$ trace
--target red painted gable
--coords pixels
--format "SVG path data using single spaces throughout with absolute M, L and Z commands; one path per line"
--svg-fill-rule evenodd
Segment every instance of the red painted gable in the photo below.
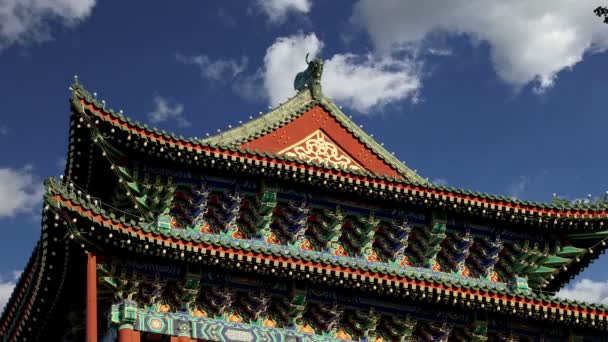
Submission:
M 297 144 L 319 130 L 320 130 L 340 149 L 358 164 L 370 172 L 389 176 L 402 177 L 395 169 L 381 159 L 346 129 L 327 111 L 322 107 L 317 105 L 289 123 L 263 136 L 242 144 L 241 147 L 251 150 L 258 150 L 262 152 L 275 153 L 283 151 L 292 146 Z

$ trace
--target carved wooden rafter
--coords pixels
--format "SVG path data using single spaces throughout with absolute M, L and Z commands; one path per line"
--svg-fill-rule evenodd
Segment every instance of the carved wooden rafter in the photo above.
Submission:
M 341 239 L 347 247 L 349 254 L 353 256 L 362 254 L 366 256 L 370 255 L 372 252 L 372 246 L 374 239 L 374 237 L 379 221 L 376 217 L 375 219 L 373 212 L 371 212 L 366 216 L 361 215 L 351 216 L 353 215 L 347 217 L 343 226 Z M 348 230 L 343 228 L 348 225 Z
M 279 239 L 290 245 L 294 245 L 299 248 L 303 245 L 305 239 L 304 234 L 306 230 L 308 218 L 310 213 L 310 208 L 305 197 L 300 200 L 289 200 L 286 205 L 280 205 L 280 214 L 275 217 L 275 226 L 277 229 L 277 233 L 281 238 Z
M 473 244 L 474 240 L 468 228 L 464 233 L 457 233 L 451 234 L 446 244 L 446 248 L 443 247 L 442 254 L 451 271 L 461 274 L 465 271 L 465 263 L 469 255 L 469 250 Z
M 453 324 L 446 322 L 424 322 L 421 326 L 419 330 L 419 334 L 421 338 L 428 342 L 447 342 L 449 339 L 453 328 Z
M 418 324 L 418 320 L 409 314 L 405 316 L 389 315 L 391 316 L 382 316 L 381 322 L 376 336 L 380 336 L 384 341 L 411 342 Z
M 494 270 L 495 265 L 498 263 L 500 254 L 504 247 L 503 241 L 500 234 L 496 233 L 492 238 L 487 236 L 477 240 L 475 247 L 475 252 L 471 255 L 470 259 L 480 275 L 487 278 Z
M 307 314 L 311 322 L 319 332 L 325 333 L 329 333 L 333 335 L 337 334 L 337 330 L 340 326 L 340 321 L 342 318 L 344 311 L 344 307 L 336 302 L 331 303 L 309 303 L 307 310 Z
M 238 304 L 242 311 L 242 316 L 249 317 L 251 322 L 255 323 L 263 321 L 268 315 L 268 309 L 270 305 L 271 301 L 271 296 L 268 292 L 263 289 L 256 291 L 252 290 L 241 293 L 238 296 Z
M 380 225 L 381 232 L 377 233 L 376 236 L 375 246 L 381 256 L 387 261 L 397 264 L 401 266 L 405 266 L 409 264 L 409 260 L 405 253 L 405 251 L 408 246 L 409 238 L 412 228 L 405 217 L 404 219 L 399 219 L 381 222 Z
M 216 193 L 213 199 L 213 202 L 209 204 L 210 209 L 207 213 L 208 219 L 213 221 L 213 231 L 217 230 L 221 233 L 229 235 L 232 235 L 238 232 L 237 220 L 239 220 L 242 201 L 244 197 L 244 193 L 240 191 L 238 186 L 231 191 L 227 191 Z
M 295 328 L 302 325 L 302 318 L 306 308 L 307 303 L 306 296 L 306 291 L 301 289 L 293 288 L 289 295 L 281 298 L 282 299 L 276 301 L 277 305 L 275 311 L 278 316 L 276 320 L 284 322 L 287 327 Z
M 350 331 L 352 331 L 352 335 L 363 339 L 372 340 L 375 335 L 378 323 L 380 318 L 380 314 L 376 312 L 372 307 L 368 310 L 351 310 L 347 311 L 345 315 L 348 326 Z
M 270 243 L 277 243 L 279 242 L 270 228 L 272 221 L 273 211 L 277 204 L 277 192 L 273 189 L 264 189 L 258 196 L 247 198 L 247 208 L 242 210 L 239 225 L 247 238 L 261 238 Z
M 339 206 L 334 209 L 314 209 L 312 220 L 309 218 L 310 231 L 313 238 L 313 242 L 319 250 L 327 250 L 335 254 L 344 254 L 343 248 L 338 241 L 343 222 L 344 216 Z
M 441 244 L 446 237 L 446 226 L 445 221 L 433 219 L 428 229 L 419 230 L 418 243 L 411 247 L 417 254 L 422 266 L 427 267 L 432 267 L 438 254 L 442 250 Z

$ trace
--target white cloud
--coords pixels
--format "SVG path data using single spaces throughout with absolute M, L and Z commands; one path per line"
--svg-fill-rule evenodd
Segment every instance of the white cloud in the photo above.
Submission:
M 4 125 L 0 125 L 0 136 L 8 135 L 10 131 L 8 127 Z
M 2 0 L 0 3 L 0 49 L 15 43 L 39 42 L 51 39 L 49 23 L 57 21 L 68 26 L 72 26 L 80 22 L 85 19 L 90 15 L 95 4 L 96 0 Z
M 431 181 L 432 184 L 439 186 L 446 186 L 448 183 L 447 179 L 443 178 L 436 178 Z
M 527 189 L 530 182 L 529 178 L 524 176 L 520 176 L 517 180 L 513 181 L 509 186 L 508 191 L 509 196 L 514 199 L 519 199 L 524 193 Z
M 183 115 L 184 106 L 180 103 L 171 100 L 157 95 L 153 98 L 156 105 L 155 110 L 147 114 L 152 123 L 159 123 L 171 120 L 174 120 L 179 126 L 186 127 L 190 126 L 190 123 Z
M 521 199 L 526 193 L 531 192 L 530 189 L 535 187 L 542 186 L 545 182 L 548 177 L 550 177 L 550 172 L 547 170 L 543 170 L 533 175 L 525 175 L 520 176 L 512 181 L 507 188 L 507 192 L 509 196 L 513 199 Z
M 388 55 L 383 56 L 344 54 L 337 54 L 325 61 L 322 83 L 324 93 L 331 97 L 336 101 L 364 113 L 374 108 L 380 107 L 389 103 L 409 98 L 414 100 L 421 85 L 419 77 L 419 64 L 413 60 L 403 61 L 398 60 Z M 263 74 L 264 84 L 271 104 L 275 105 L 284 101 L 295 93 L 293 89 L 293 81 L 297 73 L 306 69 L 304 57 L 308 53 L 313 57 L 320 54 L 323 44 L 314 33 L 306 35 L 302 34 L 278 38 L 266 51 Z
M 292 12 L 301 13 L 305 14 L 309 12 L 312 6 L 312 0 L 258 0 L 257 3 L 258 7 L 266 14 L 271 22 L 276 23 L 282 23 L 287 17 L 288 13 Z
M 3 311 L 4 307 L 10 298 L 14 287 L 21 274 L 21 271 L 13 271 L 9 279 L 5 280 L 4 278 L 0 278 L 0 313 Z
M 431 33 L 466 34 L 474 43 L 487 42 L 491 51 L 491 58 L 497 73 L 501 79 L 519 88 L 532 82 L 536 90 L 541 91 L 552 86 L 559 72 L 571 68 L 582 60 L 585 53 L 608 50 L 608 36 L 605 25 L 594 18 L 592 11 L 597 5 L 593 0 L 515 0 L 507 1 L 461 0 L 446 1 L 438 0 L 417 1 L 411 0 L 360 0 L 356 5 L 352 20 L 366 29 L 378 50 L 391 51 L 420 46 Z
M 13 282 L 0 282 L 0 312 L 1 312 L 8 301 L 12 293 L 15 283 Z
M 4 168 L 0 168 L 0 218 L 7 217 L 12 217 L 20 213 L 26 213 L 31 211 L 41 202 L 44 191 L 42 183 L 33 175 L 31 167 L 26 167 L 22 169 Z
M 281 102 L 285 102 L 286 98 L 294 94 L 293 82 L 297 73 L 306 69 L 305 55 L 309 52 L 312 59 L 320 52 L 323 44 L 314 34 L 305 35 L 301 34 L 291 36 L 278 38 L 267 50 L 264 59 L 264 70 L 263 74 L 264 86 L 268 95 L 271 104 L 275 105 Z
M 359 56 L 351 54 L 337 54 L 325 62 L 325 74 L 323 82 L 325 93 L 335 100 L 363 113 L 375 107 L 380 107 L 389 103 L 409 98 L 416 102 L 418 91 L 421 85 L 418 75 L 419 71 L 418 63 L 411 61 L 399 61 L 389 56 L 375 57 L 371 55 Z
M 439 56 L 450 56 L 454 53 L 449 49 L 445 48 L 436 48 L 430 47 L 432 48 L 428 48 L 426 52 L 430 55 Z
M 203 54 L 200 55 L 188 56 L 176 54 L 176 59 L 181 62 L 187 64 L 193 64 L 199 67 L 201 74 L 203 78 L 217 81 L 220 80 L 232 79 L 243 72 L 246 68 L 249 60 L 245 57 L 241 57 L 240 61 L 233 59 L 221 60 L 223 59 L 212 60 L 207 56 Z
M 604 304 L 608 305 L 608 281 L 595 281 L 588 279 L 583 279 L 559 291 L 556 296 L 563 298 L 587 302 L 589 303 Z

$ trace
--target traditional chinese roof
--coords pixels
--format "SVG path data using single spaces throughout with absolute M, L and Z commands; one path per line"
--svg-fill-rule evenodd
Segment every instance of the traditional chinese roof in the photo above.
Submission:
M 239 145 L 222 144 L 220 139 L 227 139 L 231 132 L 242 132 L 237 128 L 207 139 L 188 138 L 156 128 L 152 128 L 108 107 L 105 101 L 100 101 L 80 84 L 76 83 L 71 86 L 72 92 L 71 102 L 74 110 L 78 113 L 93 118 L 98 125 L 100 120 L 110 125 L 113 129 L 143 140 L 149 148 L 160 147 L 170 160 L 176 162 L 187 162 L 197 156 L 196 160 L 207 158 L 217 158 L 243 164 L 263 165 L 271 168 L 292 170 L 298 168 L 299 172 L 333 180 L 375 189 L 382 188 L 399 193 L 403 192 L 431 200 L 441 200 L 486 209 L 486 212 L 500 212 L 541 217 L 541 222 L 552 227 L 575 228 L 580 224 L 588 230 L 602 229 L 608 218 L 608 200 L 586 201 L 578 201 L 572 202 L 554 197 L 551 202 L 540 202 L 523 200 L 499 194 L 495 194 L 449 186 L 432 184 L 420 178 L 407 179 L 366 171 L 341 168 L 311 160 L 304 160 L 271 152 L 252 149 Z M 69 160 L 65 171 L 71 172 L 73 168 Z M 297 95 L 303 97 L 311 96 L 305 91 Z M 286 103 L 270 113 L 275 113 L 288 104 Z M 72 126 L 79 125 L 76 121 Z M 249 123 L 255 123 L 258 118 Z
M 458 307 L 464 305 L 477 311 L 502 312 L 533 316 L 537 319 L 583 326 L 605 327 L 608 323 L 608 307 L 557 298 L 539 293 L 519 291 L 513 287 L 467 279 L 459 280 L 413 269 L 393 269 L 346 258 L 337 258 L 312 252 L 287 250 L 279 246 L 269 247 L 254 241 L 243 241 L 186 230 L 165 230 L 138 220 L 135 216 L 123 215 L 117 216 L 115 210 L 79 190 L 73 185 L 49 179 L 46 183 L 42 236 L 0 319 L 0 335 L 13 339 L 37 340 L 42 329 L 26 329 L 37 324 L 49 325 L 59 299 L 66 296 L 67 278 L 76 277 L 67 273 L 77 271 L 75 256 L 92 248 L 100 250 L 121 250 L 125 253 L 136 253 L 184 262 L 243 269 L 262 274 L 271 274 L 309 281 L 312 273 L 316 282 L 325 282 L 334 286 L 359 289 L 380 294 L 419 300 L 442 302 Z
M 308 279 L 312 273 L 323 275 L 322 281 L 343 286 L 372 289 L 379 293 L 397 293 L 410 290 L 433 296 L 446 296 L 457 303 L 470 298 L 487 304 L 489 310 L 498 310 L 502 307 L 517 310 L 526 308 L 546 313 L 557 320 L 560 316 L 608 322 L 608 308 L 603 305 L 558 298 L 538 292 L 526 291 L 510 285 L 480 281 L 473 278 L 456 278 L 413 268 L 401 268 L 345 257 L 337 257 L 313 251 L 291 249 L 258 241 L 233 239 L 229 237 L 181 229 L 165 230 L 127 215 L 117 216 L 112 209 L 73 188 L 48 179 L 46 187 L 45 203 L 51 212 L 61 212 L 63 229 L 75 240 L 89 244 L 93 243 L 91 238 L 98 235 L 110 237 L 101 245 L 110 246 L 115 245 L 152 255 L 192 262 L 204 260 L 215 264 L 218 258 L 224 262 L 257 265 L 262 273 L 290 274 L 294 278 Z M 349 280 L 341 283 L 339 279 Z
M 328 98 L 322 95 L 318 98 L 313 98 L 309 89 L 303 89 L 294 97 L 268 113 L 223 133 L 204 139 L 202 143 L 228 147 L 237 146 L 243 149 L 276 154 L 321 164 L 321 157 L 332 166 L 340 166 L 344 169 L 367 171 L 373 174 L 396 177 L 400 176 L 411 182 L 425 184 L 425 180 L 401 162 L 359 127 Z M 312 146 L 306 152 L 306 141 Z M 302 152 L 293 151 L 299 147 Z M 335 149 L 334 158 L 330 152 Z
M 608 315 L 606 307 L 555 298 L 540 290 L 556 291 L 606 249 L 608 206 L 605 201 L 575 204 L 555 199 L 552 203 L 533 203 L 500 196 L 429 184 L 398 161 L 345 116 L 329 99 L 323 96 L 318 85 L 301 87 L 298 95 L 269 113 L 225 133 L 203 140 L 182 138 L 138 123 L 112 110 L 77 83 L 72 86 L 69 151 L 65 174 L 61 182 L 47 180 L 41 239 L 0 320 L 0 335 L 37 337 L 23 330 L 35 320 L 43 320 L 53 311 L 59 297 L 66 294 L 63 280 L 71 269 L 69 254 L 91 248 L 129 256 L 143 255 L 210 266 L 220 262 L 231 267 L 244 267 L 249 271 L 309 280 L 312 274 L 315 281 L 334 286 L 359 289 L 386 295 L 430 300 L 457 305 L 475 305 L 480 310 L 501 311 L 532 315 L 542 320 L 564 321 L 571 324 L 607 327 Z M 280 237 L 269 235 L 269 217 L 278 205 L 278 191 L 271 189 L 275 182 L 347 200 L 326 210 L 315 208 L 321 237 L 313 236 L 322 247 L 293 248 L 291 231 Z M 245 219 L 260 232 L 241 227 L 232 231 L 235 216 L 207 217 L 213 226 L 209 232 L 197 222 L 197 207 L 207 200 L 204 189 L 197 189 L 188 180 L 201 180 L 203 172 L 215 175 L 226 175 L 243 180 L 259 179 L 269 188 L 249 197 Z M 388 241 L 402 247 L 380 246 L 392 260 L 376 259 L 365 253 L 371 249 L 378 220 L 374 213 L 383 208 L 410 208 L 417 212 L 432 212 L 502 229 L 511 241 L 510 248 L 503 248 L 501 237 L 480 238 L 488 230 L 475 234 L 475 225 L 457 232 L 445 222 L 418 223 L 413 252 L 421 258 L 420 265 L 397 264 L 392 256 L 403 252 L 411 226 L 399 223 L 400 209 L 388 210 L 379 242 Z M 503 282 L 436 271 L 438 253 L 452 267 L 459 268 L 476 238 L 474 255 L 491 265 L 480 265 L 481 271 L 491 269 L 499 256 L 508 260 L 513 272 L 527 276 L 530 288 L 520 287 L 517 282 Z M 216 190 L 217 202 L 208 204 L 216 211 L 240 210 L 242 193 Z M 543 248 L 521 240 L 521 231 L 551 242 Z M 172 201 L 180 201 L 180 212 L 170 213 Z M 184 226 L 175 228 L 162 219 L 181 221 Z M 349 216 L 347 224 L 342 225 L 341 205 Z M 318 153 L 320 148 L 333 158 L 329 160 Z M 146 165 L 131 165 L 133 160 Z M 345 238 L 338 242 L 337 233 Z M 51 292 L 55 297 L 41 296 Z
M 273 134 L 298 122 L 286 120 L 283 125 L 274 130 L 264 125 L 265 116 L 218 136 L 203 140 L 187 139 L 139 124 L 119 113 L 106 108 L 106 103 L 99 101 L 79 84 L 73 84 L 72 103 L 77 120 L 72 123 L 72 129 L 89 131 L 81 138 L 72 137 L 66 175 L 70 179 L 86 178 L 91 179 L 93 170 L 75 166 L 86 164 L 85 156 L 78 156 L 71 150 L 82 149 L 89 137 L 109 155 L 118 167 L 128 150 L 146 153 L 168 162 L 183 165 L 185 170 L 193 170 L 199 165 L 209 169 L 237 171 L 243 175 L 261 175 L 291 182 L 319 186 L 329 191 L 354 194 L 359 197 L 371 200 L 386 200 L 410 206 L 419 206 L 454 214 L 474 217 L 503 225 L 513 225 L 534 229 L 541 233 L 563 234 L 552 238 L 564 244 L 556 254 L 535 250 L 533 245 L 519 252 L 522 258 L 533 262 L 536 282 L 531 285 L 551 290 L 559 289 L 591 262 L 605 249 L 608 232 L 604 227 L 608 220 L 608 206 L 604 200 L 593 203 L 572 203 L 555 199 L 552 203 L 540 203 L 523 201 L 507 197 L 420 182 L 414 176 L 410 179 L 397 175 L 373 173 L 367 168 L 359 169 L 325 163 L 288 154 L 281 154 L 285 147 L 278 146 L 273 150 L 250 149 L 250 145 L 272 146 L 263 140 L 271 138 Z M 304 108 L 305 114 L 300 115 L 296 120 L 317 115 L 331 116 L 330 111 L 321 106 L 314 106 L 307 110 L 297 101 L 319 101 L 312 97 L 313 91 L 305 89 L 289 102 L 272 111 L 268 116 L 272 118 L 282 117 L 290 112 L 290 108 Z M 326 132 L 313 127 L 313 136 L 325 138 Z M 261 132 L 244 139 L 241 134 L 252 131 Z M 298 147 L 302 139 L 294 141 L 287 149 Z M 335 106 L 325 98 L 321 98 L 328 107 Z M 147 185 L 151 189 L 158 191 L 159 187 Z M 135 151 L 129 144 L 139 146 Z M 134 187 L 138 186 L 135 182 L 127 183 Z M 573 247 L 571 241 L 577 241 Z

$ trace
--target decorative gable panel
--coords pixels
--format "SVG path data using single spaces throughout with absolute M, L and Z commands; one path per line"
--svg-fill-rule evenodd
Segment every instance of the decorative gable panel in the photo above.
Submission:
M 355 161 L 320 129 L 315 131 L 307 137 L 279 152 L 279 153 L 289 157 L 293 157 L 298 159 L 334 167 L 343 169 L 360 170 L 364 168 Z
M 379 157 L 377 153 L 371 149 L 333 116 L 322 106 L 316 105 L 297 117 L 288 122 L 257 138 L 241 143 L 240 148 L 274 154 L 282 154 L 288 156 L 293 156 L 299 159 L 313 161 L 332 167 L 338 166 L 355 171 L 367 171 L 387 176 L 400 177 L 399 172 Z

